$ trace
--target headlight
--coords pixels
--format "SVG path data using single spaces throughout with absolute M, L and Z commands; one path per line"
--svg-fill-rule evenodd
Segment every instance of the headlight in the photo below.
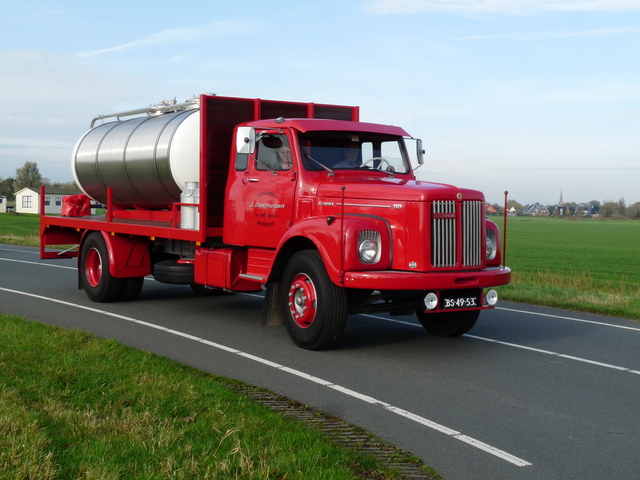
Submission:
M 438 298 L 436 294 L 432 292 L 431 292 L 425 296 L 424 303 L 425 307 L 427 310 L 431 310 L 435 309 L 438 303 Z
M 490 229 L 486 229 L 486 249 L 485 253 L 487 262 L 495 258 L 497 251 L 497 245 L 495 232 Z
M 498 300 L 498 295 L 496 291 L 494 290 L 489 290 L 485 295 L 485 301 L 487 305 L 491 306 L 495 306 Z
M 381 241 L 380 234 L 376 231 L 361 231 L 358 236 L 358 252 L 360 260 L 364 263 L 371 264 L 376 263 L 380 260 L 381 250 Z

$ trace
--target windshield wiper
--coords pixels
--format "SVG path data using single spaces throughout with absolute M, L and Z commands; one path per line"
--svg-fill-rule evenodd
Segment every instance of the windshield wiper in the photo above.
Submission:
M 308 153 L 303 150 L 305 149 L 301 149 L 304 156 L 310 161 L 312 161 L 327 171 L 330 176 L 335 176 L 335 175 L 334 171 L 320 162 L 312 158 Z

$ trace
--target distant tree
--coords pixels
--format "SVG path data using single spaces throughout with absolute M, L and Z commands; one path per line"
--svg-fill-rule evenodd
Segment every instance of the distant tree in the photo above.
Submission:
M 512 207 L 515 208 L 516 212 L 519 212 L 523 210 L 523 206 L 520 204 L 515 200 L 508 200 L 507 204 L 509 211 Z
M 637 202 L 627 207 L 627 214 L 628 218 L 633 219 L 640 219 L 640 202 Z
M 0 195 L 6 197 L 10 200 L 14 200 L 14 194 L 15 192 L 14 187 L 14 183 L 15 179 L 13 177 L 9 177 L 0 181 Z
M 601 207 L 602 205 L 600 201 L 596 200 L 592 200 L 588 202 L 591 207 Z
M 14 185 L 16 192 L 26 187 L 35 188 L 41 186 L 43 182 L 42 174 L 41 176 L 36 162 L 31 162 L 27 161 L 22 167 L 17 169 L 16 172 L 15 185 Z
M 618 212 L 618 210 L 619 206 L 617 202 L 611 201 L 605 201 L 603 205 L 601 206 L 600 211 L 600 216 L 603 217 L 611 217 L 615 216 Z
M 75 182 L 76 181 L 64 182 L 52 182 L 47 179 L 43 179 L 43 183 L 46 187 L 50 188 L 54 188 L 60 190 L 64 190 L 75 191 L 80 190 Z
M 624 216 L 626 215 L 627 211 L 626 203 L 624 197 L 623 197 L 618 200 L 618 214 Z

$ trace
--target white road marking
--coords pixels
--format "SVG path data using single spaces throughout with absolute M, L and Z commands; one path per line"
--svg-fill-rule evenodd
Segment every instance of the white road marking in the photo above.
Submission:
M 21 253 L 26 253 L 35 254 L 39 255 L 39 249 L 33 250 L 20 250 L 4 248 L 0 248 L 0 251 L 5 251 Z
M 531 351 L 547 355 L 555 356 L 579 362 L 616 370 L 630 373 L 640 375 L 640 371 L 619 366 L 596 361 L 574 356 L 563 354 L 556 352 L 525 346 L 488 338 L 465 334 L 464 336 L 484 341 Z
M 0 260 L 10 262 L 20 263 L 31 264 L 40 266 L 44 266 L 58 268 L 69 269 L 78 271 L 76 267 L 73 267 L 58 265 L 49 264 L 40 262 L 36 262 L 21 260 L 14 259 L 0 258 Z
M 508 311 L 527 314 L 532 315 L 555 318 L 572 321 L 592 324 L 616 328 L 631 330 L 640 332 L 640 328 L 618 325 L 602 322 L 588 320 L 562 316 L 541 313 L 508 308 L 500 307 L 494 307 L 498 310 Z
M 519 467 L 530 466 L 531 463 L 444 426 L 425 418 L 376 399 L 306 373 L 233 348 L 182 332 L 130 317 L 57 299 L 1 287 L 2 291 L 56 303 L 108 316 L 158 330 L 216 348 L 262 364 L 332 389 L 375 406 L 380 406 L 388 411 L 452 437 Z
M 537 353 L 554 356 L 611 369 L 640 375 L 640 371 L 631 369 L 626 367 L 619 366 L 596 361 L 574 356 L 522 345 L 468 334 L 464 334 L 463 336 L 470 338 L 530 351 Z M 392 319 L 373 315 L 362 314 L 360 315 L 393 323 L 397 323 L 418 328 L 423 328 L 419 324 Z M 610 326 L 616 326 L 604 323 L 601 325 Z M 567 318 L 571 320 L 578 320 L 565 317 L 558 318 Z M 520 313 L 530 313 L 524 311 Z

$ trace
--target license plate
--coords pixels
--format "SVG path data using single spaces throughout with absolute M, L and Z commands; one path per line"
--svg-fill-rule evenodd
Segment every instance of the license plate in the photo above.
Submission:
M 472 297 L 463 297 L 458 297 L 444 298 L 443 309 L 456 309 L 475 308 L 479 307 L 478 298 L 474 296 Z

